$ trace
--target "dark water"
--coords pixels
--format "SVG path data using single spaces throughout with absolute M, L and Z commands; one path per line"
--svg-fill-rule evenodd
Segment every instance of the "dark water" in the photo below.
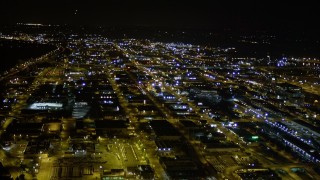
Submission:
M 8 70 L 13 67 L 18 63 L 23 62 L 31 58 L 35 58 L 45 54 L 55 49 L 55 46 L 35 43 L 23 41 L 5 40 L 0 40 L 0 61 L 1 63 L 0 68 L 0 72 L 2 72 L 6 70 Z

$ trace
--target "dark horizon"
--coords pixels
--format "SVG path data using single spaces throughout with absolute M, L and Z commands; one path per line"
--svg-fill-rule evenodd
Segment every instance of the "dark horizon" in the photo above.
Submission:
M 319 29 L 317 23 L 317 18 L 319 14 L 315 5 L 311 3 L 293 3 L 289 4 L 281 3 L 272 3 L 248 1 L 244 2 L 234 2 L 230 1 L 224 2 L 212 2 L 208 0 L 199 0 L 195 2 L 187 2 L 179 0 L 173 1 L 164 0 L 148 1 L 145 0 L 129 1 L 124 0 L 119 2 L 114 0 L 104 1 L 77 2 L 72 0 L 66 1 L 43 2 L 35 0 L 31 1 L 24 1 L 15 0 L 2 3 L 0 15 L 0 20 L 1 24 L 29 23 L 54 24 L 59 24 L 97 26 L 133 26 L 156 27 L 185 28 L 201 29 L 205 28 L 210 29 L 223 29 L 227 28 L 236 29 L 244 31 L 261 30 L 286 31 L 294 31 L 317 32 Z

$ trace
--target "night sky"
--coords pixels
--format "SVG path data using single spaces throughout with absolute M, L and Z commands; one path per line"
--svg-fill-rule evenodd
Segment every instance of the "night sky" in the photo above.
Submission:
M 303 0 L 298 3 L 278 3 L 267 1 L 229 1 L 217 2 L 214 0 L 103 0 L 99 1 L 95 0 L 55 0 L 2 0 L 0 10 L 0 24 L 27 23 L 61 24 L 84 25 L 119 26 L 119 25 L 128 26 L 136 25 L 141 26 L 154 26 L 171 27 L 194 28 L 227 28 L 250 29 L 265 29 L 296 30 L 319 31 L 318 18 L 320 14 L 316 3 L 307 3 Z

